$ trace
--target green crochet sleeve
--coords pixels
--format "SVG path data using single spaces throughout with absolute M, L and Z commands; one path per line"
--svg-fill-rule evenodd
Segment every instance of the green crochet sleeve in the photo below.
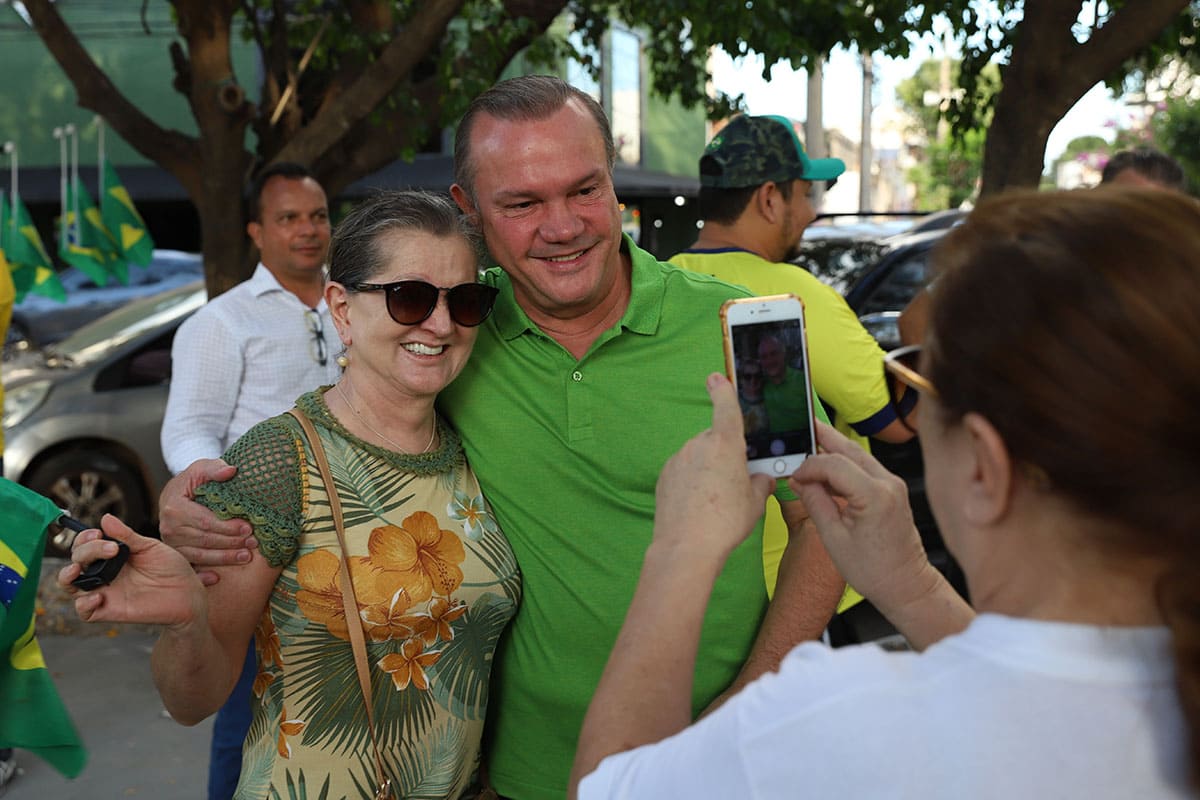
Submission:
M 208 483 L 196 488 L 196 499 L 223 519 L 242 518 L 251 523 L 260 551 L 272 566 L 281 567 L 289 563 L 296 553 L 303 519 L 303 452 L 298 430 L 289 425 L 286 417 L 276 417 L 257 424 L 230 446 L 222 458 L 239 469 L 230 481 Z

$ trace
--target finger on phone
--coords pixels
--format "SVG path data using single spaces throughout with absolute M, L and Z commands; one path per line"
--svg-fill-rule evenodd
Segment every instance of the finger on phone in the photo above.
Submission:
M 833 426 L 818 420 L 816 424 L 818 442 L 824 452 L 843 456 L 870 474 L 876 474 L 888 471 L 878 461 L 860 446 L 836 430 Z
M 708 378 L 706 385 L 713 405 L 712 427 L 716 432 L 743 437 L 743 418 L 734 388 L 728 379 L 720 373 L 711 373 Z

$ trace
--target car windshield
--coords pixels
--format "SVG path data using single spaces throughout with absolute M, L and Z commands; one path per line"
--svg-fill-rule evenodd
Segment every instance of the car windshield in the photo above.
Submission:
M 134 301 L 85 325 L 73 334 L 48 349 L 49 356 L 64 358 L 75 364 L 89 363 L 148 330 L 154 329 L 203 305 L 206 299 L 203 281 L 196 281 L 187 285 Z

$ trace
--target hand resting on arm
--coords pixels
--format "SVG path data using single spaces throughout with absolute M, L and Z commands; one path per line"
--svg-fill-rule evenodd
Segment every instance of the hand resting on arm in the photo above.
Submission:
M 203 459 L 195 462 L 168 482 L 162 492 L 160 499 L 160 531 L 165 542 L 175 548 L 192 564 L 198 568 L 233 565 L 249 563 L 257 543 L 252 536 L 252 527 L 247 521 L 239 519 L 222 520 L 209 509 L 195 501 L 195 489 L 208 482 L 229 480 L 236 472 L 236 468 L 218 459 Z M 220 580 L 215 572 L 204 570 L 199 575 L 207 586 Z

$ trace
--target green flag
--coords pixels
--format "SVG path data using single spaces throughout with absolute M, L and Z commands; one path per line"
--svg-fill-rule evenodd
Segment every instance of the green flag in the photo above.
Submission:
M 59 254 L 63 261 L 75 267 L 90 277 L 97 286 L 105 286 L 111 276 L 124 285 L 128 285 L 128 268 L 113 237 L 105 226 L 100 213 L 82 182 L 77 180 L 68 185 L 66 200 L 66 213 L 60 223 L 66 226 L 66 234 L 62 239 Z
M 81 773 L 86 761 L 86 752 L 60 699 L 37 642 L 34 627 L 34 612 L 47 526 L 61 514 L 53 502 L 9 480 L 0 478 L 0 502 L 4 509 L 4 524 L 0 529 L 0 747 L 19 747 L 38 754 L 65 776 L 72 778 Z
M 127 262 L 144 266 L 150 263 L 154 247 L 154 243 L 141 217 L 111 163 L 105 159 L 100 204 L 103 224 L 115 239 L 121 254 Z
M 0 234 L 0 247 L 4 250 L 9 263 L 14 265 L 13 276 L 19 294 L 22 298 L 21 286 L 27 286 L 26 291 L 40 294 L 62 302 L 66 301 L 66 294 L 27 209 L 19 197 L 14 197 L 11 219 L 7 220 Z M 17 276 L 21 270 L 29 270 L 28 274 Z
M 24 268 L 7 258 L 5 251 L 7 244 L 7 233 L 11 219 L 6 195 L 0 194 L 0 258 L 3 262 L 4 268 L 8 270 L 13 281 L 15 292 L 15 302 L 20 302 L 28 292 L 33 283 L 35 270 L 31 268 Z

